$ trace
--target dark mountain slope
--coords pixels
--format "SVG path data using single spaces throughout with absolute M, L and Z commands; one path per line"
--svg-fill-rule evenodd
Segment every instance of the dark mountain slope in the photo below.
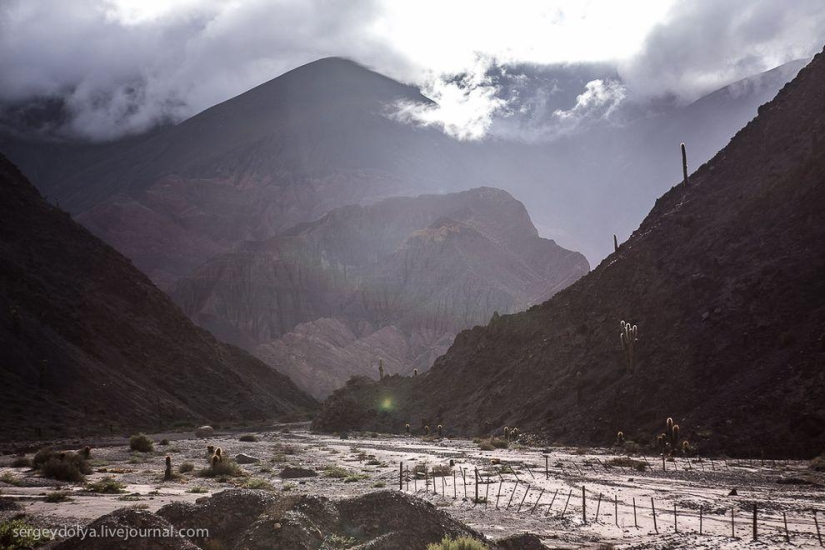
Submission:
M 175 421 L 203 422 L 269 418 L 313 409 L 317 404 L 287 378 L 237 348 L 216 341 L 209 333 L 194 326 L 174 304 L 125 258 L 76 223 L 66 213 L 49 205 L 11 163 L 0 155 L 0 345 L 3 382 L 0 389 L 4 410 L 0 424 L 0 438 L 27 437 L 37 426 L 51 435 L 105 429 L 108 425 L 130 427 L 155 427 Z
M 302 224 L 281 235 L 259 243 L 248 243 L 235 252 L 214 258 L 172 288 L 172 297 L 192 319 L 221 338 L 252 350 L 272 365 L 293 377 L 301 386 L 323 397 L 355 373 L 377 375 L 377 360 L 382 357 L 389 373 L 428 369 L 435 357 L 444 351 L 458 331 L 489 320 L 494 312 L 511 313 L 538 303 L 585 274 L 590 268 L 583 256 L 539 237 L 522 203 L 500 189 L 480 188 L 459 193 L 392 198 L 367 206 L 349 206 L 333 210 L 318 221 Z
M 724 448 L 770 453 L 818 454 L 825 446 L 825 220 L 825 55 L 820 54 L 721 151 L 692 175 L 688 188 L 678 185 L 662 196 L 636 232 L 594 271 L 540 306 L 461 333 L 427 375 L 413 380 L 396 377 L 376 385 L 357 380 L 330 398 L 314 424 L 320 430 L 356 425 L 400 429 L 404 422 L 426 419 L 469 434 L 515 426 L 553 440 L 574 443 L 612 444 L 618 430 L 645 444 L 663 429 L 664 418 L 672 415 L 690 441 L 701 449 Z M 639 325 L 635 374 L 628 374 L 619 338 L 620 320 Z M 396 408 L 378 413 L 378 403 L 389 396 Z

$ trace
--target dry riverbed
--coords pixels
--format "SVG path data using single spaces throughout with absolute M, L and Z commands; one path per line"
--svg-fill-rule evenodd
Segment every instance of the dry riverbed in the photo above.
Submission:
M 240 441 L 240 432 L 218 432 L 206 439 L 189 434 L 154 434 L 155 451 L 144 453 L 129 450 L 128 439 L 90 441 L 93 472 L 84 483 L 58 483 L 24 467 L 12 468 L 12 455 L 0 459 L 0 487 L 3 503 L 0 514 L 3 520 L 21 516 L 31 524 L 43 527 L 86 525 L 102 515 L 127 506 L 155 511 L 169 502 L 192 502 L 236 485 L 280 493 L 323 495 L 335 500 L 381 489 L 401 490 L 427 500 L 460 521 L 494 539 L 525 532 L 537 533 L 550 548 L 597 547 L 602 544 L 623 548 L 722 548 L 767 547 L 819 548 L 814 512 L 825 510 L 824 476 L 808 470 L 808 462 L 682 458 L 662 464 L 661 457 L 624 454 L 618 449 L 533 448 L 516 444 L 486 452 L 470 440 L 409 437 L 351 433 L 348 438 L 308 433 L 305 425 L 288 425 L 251 433 L 257 441 Z M 198 472 L 207 466 L 207 445 L 219 446 L 230 459 L 242 453 L 260 461 L 242 465 L 241 477 L 201 477 Z M 109 477 L 124 485 L 120 494 L 93 493 L 86 486 Z M 175 473 L 184 462 L 194 464 L 194 469 L 164 482 L 165 457 L 170 455 Z M 281 473 L 305 469 L 311 477 L 284 478 Z M 753 542 L 753 512 L 756 505 L 757 541 Z M 818 514 L 819 528 L 825 530 L 825 516 Z M 165 437 L 169 445 L 158 444 Z

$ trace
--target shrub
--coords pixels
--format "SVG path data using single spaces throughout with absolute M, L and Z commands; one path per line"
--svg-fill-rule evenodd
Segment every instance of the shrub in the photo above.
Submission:
M 245 434 L 241 436 L 240 435 L 239 441 L 244 442 L 257 442 L 258 440 L 256 436 L 252 434 Z
M 13 468 L 32 468 L 32 462 L 30 458 L 24 457 L 17 457 L 12 461 L 11 466 Z
M 179 467 L 179 472 L 183 474 L 183 473 L 187 473 L 193 471 L 194 469 L 194 464 L 190 462 L 183 462 Z
M 145 453 L 150 452 L 154 450 L 154 443 L 149 437 L 142 433 L 132 435 L 129 441 L 130 449 L 136 451 Z
M 825 471 L 825 452 L 819 456 L 813 459 L 810 464 L 810 468 L 816 471 Z
M 244 483 L 242 487 L 249 489 L 253 489 L 266 490 L 270 491 L 274 489 L 272 485 L 269 481 L 259 478 L 251 478 Z
M 162 446 L 168 446 L 170 443 L 169 439 L 165 438 L 164 438 L 158 443 Z
M 202 469 L 198 474 L 202 477 L 214 477 L 221 476 L 238 477 L 244 475 L 244 472 L 236 462 L 228 458 L 221 460 L 213 461 L 213 463 L 207 468 Z
M 204 488 L 206 487 L 196 486 L 187 490 L 188 493 L 198 494 L 207 493 L 208 489 Z
M 449 537 L 444 537 L 440 543 L 432 543 L 427 546 L 427 550 L 487 550 L 488 548 L 485 544 L 477 540 L 467 537 L 461 537 L 457 539 L 453 539 Z
M 41 545 L 45 542 L 50 539 L 48 532 L 41 532 L 41 538 L 36 538 L 35 533 L 37 532 L 36 528 L 20 519 L 0 522 L 0 548 L 5 549 L 21 549 L 34 548 Z
M 340 479 L 347 478 L 348 474 L 347 470 L 338 466 L 326 466 L 324 469 L 324 476 L 332 478 Z
M 42 476 L 62 481 L 75 482 L 81 482 L 85 480 L 85 475 L 91 474 L 91 468 L 87 461 L 80 454 L 70 451 L 62 452 L 58 452 L 51 448 L 44 448 L 37 452 L 34 458 L 33 464 L 35 469 L 39 470 Z
M 374 488 L 382 488 L 386 487 L 386 483 L 382 481 L 377 481 L 371 486 Z
M 111 477 L 105 477 L 97 482 L 91 483 L 86 485 L 86 490 L 90 492 L 106 494 L 118 494 L 124 492 L 124 485 Z
M 54 491 L 46 494 L 45 501 L 51 503 L 56 503 L 65 502 L 70 500 L 69 495 L 72 493 L 69 491 Z

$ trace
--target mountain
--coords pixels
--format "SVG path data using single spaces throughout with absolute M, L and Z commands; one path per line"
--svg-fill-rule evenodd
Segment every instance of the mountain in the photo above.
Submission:
M 318 430 L 362 428 L 402 431 L 404 423 L 440 423 L 453 433 L 488 433 L 515 426 L 542 439 L 566 443 L 613 444 L 620 429 L 631 440 L 648 445 L 664 428 L 664 418 L 672 416 L 694 448 L 751 454 L 812 456 L 825 448 L 825 227 L 825 54 L 820 53 L 724 148 L 692 174 L 688 186 L 677 185 L 661 197 L 633 235 L 586 276 L 541 305 L 460 333 L 446 355 L 439 358 L 429 372 L 416 378 L 392 377 L 379 384 L 356 378 L 330 398 L 312 425 Z M 632 373 L 618 335 L 623 320 L 639 326 Z
M 317 221 L 305 223 L 265 241 L 248 243 L 231 253 L 217 256 L 171 288 L 172 297 L 195 322 L 222 338 L 253 351 L 267 363 L 290 375 L 300 386 L 321 398 L 340 386 L 353 374 L 377 375 L 378 358 L 384 359 L 387 373 L 410 373 L 416 368 L 423 371 L 448 347 L 457 331 L 487 322 L 494 313 L 511 313 L 540 302 L 589 271 L 587 259 L 538 236 L 524 206 L 503 190 L 479 188 L 459 193 L 390 198 L 367 206 L 354 205 L 335 209 Z
M 318 404 L 287 378 L 241 350 L 217 341 L 207 332 L 194 326 L 180 310 L 121 254 L 99 240 L 57 208 L 48 204 L 12 163 L 0 155 L 0 366 L 3 378 L 0 394 L 4 407 L 0 429 L 0 438 L 23 438 L 34 435 L 33 429 L 40 428 L 46 437 L 101 430 L 167 426 L 175 422 L 227 422 L 299 415 L 314 409 Z
M 165 288 L 216 254 L 229 251 L 241 242 L 268 238 L 300 222 L 316 219 L 335 207 L 387 197 L 441 190 L 448 182 L 457 189 L 470 180 L 453 151 L 457 144 L 437 130 L 418 128 L 392 120 L 387 107 L 398 101 L 425 104 L 430 101 L 415 90 L 345 59 L 327 58 L 298 68 L 182 122 L 147 135 L 99 146 L 96 152 L 83 149 L 75 166 L 68 161 L 80 146 L 72 145 L 64 157 L 44 159 L 43 154 L 55 150 L 55 145 L 45 144 L 27 154 L 27 144 L 7 138 L 1 145 L 24 159 L 30 173 L 42 173 L 36 182 L 41 191 L 56 200 L 90 230 L 134 261 L 155 282 Z M 65 171 L 54 170 L 54 163 L 65 164 Z
M 589 82 L 623 83 L 614 66 L 599 64 L 500 67 L 486 76 L 508 104 L 507 115 L 493 119 L 489 138 L 479 143 L 455 141 L 437 130 L 399 122 L 392 117 L 397 101 L 425 107 L 434 105 L 418 91 L 344 59 L 328 58 L 300 67 L 178 124 L 162 126 L 147 134 L 98 144 L 69 140 L 57 130 L 71 114 L 58 100 L 45 100 L 22 106 L 0 108 L 0 149 L 19 165 L 41 192 L 130 259 L 164 290 L 215 255 L 232 251 L 245 241 L 270 238 L 300 222 L 316 220 L 334 208 L 350 204 L 368 204 L 390 196 L 456 191 L 481 186 L 503 188 L 524 202 L 541 234 L 583 254 L 595 264 L 612 250 L 612 234 L 624 241 L 663 191 L 681 178 L 679 143 L 686 142 L 691 166 L 698 166 L 717 152 L 802 65 L 797 61 L 735 83 L 684 107 L 672 101 L 623 102 L 577 109 Z

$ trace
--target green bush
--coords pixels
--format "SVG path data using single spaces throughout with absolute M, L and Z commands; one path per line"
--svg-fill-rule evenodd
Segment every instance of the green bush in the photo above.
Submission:
M 38 547 L 50 539 L 47 533 L 41 533 L 41 537 L 37 538 L 34 534 L 36 527 L 27 523 L 20 519 L 0 522 L 0 549 L 7 550 L 26 549 Z
M 69 495 L 70 497 L 71 491 L 63 491 L 60 490 L 47 493 L 45 498 L 46 502 L 53 503 L 58 503 L 68 501 L 70 500 Z
M 452 539 L 449 537 L 444 537 L 440 543 L 432 543 L 427 546 L 427 550 L 487 550 L 488 546 L 477 540 L 467 537 L 461 537 L 457 539 Z
M 135 451 L 142 452 L 152 452 L 154 449 L 154 443 L 149 437 L 142 433 L 132 435 L 129 441 L 130 449 Z

